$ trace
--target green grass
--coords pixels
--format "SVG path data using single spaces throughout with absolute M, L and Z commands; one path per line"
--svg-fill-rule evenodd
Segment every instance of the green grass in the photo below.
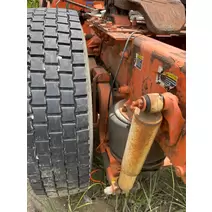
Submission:
M 174 172 L 173 172 L 172 168 L 165 168 L 161 170 L 152 174 L 152 173 L 147 174 L 144 179 L 138 179 L 137 182 L 140 188 L 132 192 L 127 196 L 123 194 L 116 196 L 105 196 L 103 193 L 103 188 L 101 184 L 94 184 L 89 187 L 83 195 L 79 195 L 71 198 L 68 203 L 70 207 L 69 208 L 69 212 L 73 212 L 78 211 L 87 212 L 96 211 L 95 206 L 96 202 L 102 201 L 102 211 L 106 211 L 105 209 L 108 205 L 112 210 L 110 211 L 121 212 L 186 212 L 186 189 L 184 184 L 180 179 L 176 177 Z
M 68 202 L 69 206 L 69 212 L 73 212 L 77 211 L 86 212 L 99 211 L 99 209 L 96 209 L 96 204 L 99 204 L 103 206 L 100 206 L 102 212 L 106 211 L 125 212 L 186 212 L 186 187 L 180 178 L 176 177 L 175 173 L 172 167 L 167 167 L 163 168 L 157 172 L 149 173 L 144 173 L 138 176 L 136 183 L 136 186 L 131 193 L 127 196 L 123 194 L 115 196 L 106 196 L 103 191 L 104 187 L 103 185 L 94 183 L 83 193 L 70 198 Z M 107 185 L 107 180 L 106 180 L 101 157 L 96 155 L 95 153 L 93 163 L 93 169 L 98 169 L 103 170 L 92 175 L 94 179 L 98 179 L 102 181 Z M 106 210 L 107 206 L 111 209 Z
M 39 0 L 27 0 L 27 8 L 35 8 L 39 7 Z
M 137 181 L 138 189 L 133 191 L 127 196 L 123 194 L 115 196 L 111 195 L 107 196 L 103 193 L 104 187 L 102 184 L 96 183 L 90 185 L 84 193 L 80 193 L 76 195 L 72 196 L 68 198 L 59 198 L 53 199 L 41 198 L 35 195 L 31 195 L 28 191 L 28 195 L 32 201 L 31 202 L 32 205 L 36 206 L 39 212 L 99 212 L 146 212 L 186 212 L 186 188 L 184 184 L 180 179 L 176 177 L 172 169 L 173 168 L 164 168 L 157 172 L 153 173 L 148 173 L 144 176 L 140 175 Z M 103 180 L 104 170 L 99 178 L 99 179 Z M 96 175 L 94 179 L 98 179 Z

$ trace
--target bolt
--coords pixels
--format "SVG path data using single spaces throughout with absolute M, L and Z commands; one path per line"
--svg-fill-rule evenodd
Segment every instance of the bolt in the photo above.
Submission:
M 122 50 L 119 55 L 122 56 L 122 53 L 124 57 L 125 58 L 129 58 L 129 52 L 127 51 L 124 52 L 124 55 Z
M 122 94 L 129 94 L 130 93 L 130 89 L 129 86 L 124 86 L 126 85 L 122 86 L 117 90 Z
M 111 21 L 107 21 L 106 23 L 106 27 L 110 28 L 112 26 L 112 22 Z
M 135 17 L 132 21 L 132 26 L 136 26 L 137 24 L 136 18 Z
M 175 169 L 176 175 L 179 177 L 181 177 L 185 175 L 185 169 L 184 171 L 183 167 L 179 166 L 176 166 Z
M 122 112 L 127 112 L 127 106 L 125 105 L 123 105 L 122 110 Z

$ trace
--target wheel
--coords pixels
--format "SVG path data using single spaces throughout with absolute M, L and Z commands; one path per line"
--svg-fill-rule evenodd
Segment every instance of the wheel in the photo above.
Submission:
M 30 184 L 35 194 L 50 197 L 60 197 L 78 193 L 85 190 L 89 184 L 89 173 L 91 168 L 93 149 L 93 134 L 91 88 L 87 52 L 84 37 L 77 12 L 72 10 L 47 8 L 40 8 L 36 9 L 28 9 L 27 22 L 27 94 L 27 173 Z

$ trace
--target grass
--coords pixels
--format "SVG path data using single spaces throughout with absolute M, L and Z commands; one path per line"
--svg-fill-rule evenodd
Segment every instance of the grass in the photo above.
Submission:
M 69 208 L 69 212 L 74 212 L 79 211 L 86 212 L 99 211 L 95 206 L 99 201 L 102 206 L 100 211 L 130 212 L 186 212 L 186 188 L 184 184 L 175 174 L 171 166 L 168 168 L 162 168 L 160 171 L 152 173 L 145 173 L 140 175 L 137 180 L 137 188 L 127 196 L 123 194 L 115 196 L 108 196 L 104 195 L 103 191 L 104 187 L 102 184 L 95 183 L 90 186 L 83 194 L 72 197 L 68 200 Z M 98 161 L 98 165 L 94 164 L 94 168 L 101 168 L 101 159 L 97 160 L 95 156 L 94 162 Z M 107 183 L 104 177 L 105 175 L 104 170 L 99 177 L 100 180 L 104 181 L 105 185 Z M 96 180 L 99 176 L 94 176 Z M 107 206 L 111 209 L 106 210 Z
M 84 193 L 77 194 L 68 198 L 44 199 L 35 195 L 31 196 L 29 191 L 28 195 L 32 201 L 29 202 L 37 208 L 39 212 L 99 212 L 97 211 L 104 212 L 186 212 L 186 187 L 180 179 L 176 177 L 172 169 L 173 168 L 164 168 L 157 172 L 153 173 L 148 173 L 143 176 L 139 176 L 136 184 L 137 184 L 138 189 L 133 191 L 127 196 L 123 194 L 115 196 L 106 196 L 103 191 L 104 187 L 101 183 L 94 183 L 89 186 Z M 104 172 L 101 172 L 102 176 L 99 177 L 99 179 L 103 180 Z M 97 176 L 94 177 L 97 179 Z M 31 212 L 31 210 L 27 211 Z
M 30 8 L 35 8 L 39 7 L 39 0 L 27 0 L 27 7 Z

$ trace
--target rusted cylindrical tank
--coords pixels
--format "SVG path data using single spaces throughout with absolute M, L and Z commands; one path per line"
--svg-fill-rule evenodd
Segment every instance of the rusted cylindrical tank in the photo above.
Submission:
M 133 186 L 137 176 L 140 172 L 152 145 L 159 128 L 162 121 L 162 113 L 151 113 L 141 112 L 140 109 L 136 108 L 133 117 L 128 137 L 127 143 L 125 149 L 124 154 L 121 165 L 121 170 L 118 182 L 119 187 L 125 192 L 129 192 Z

